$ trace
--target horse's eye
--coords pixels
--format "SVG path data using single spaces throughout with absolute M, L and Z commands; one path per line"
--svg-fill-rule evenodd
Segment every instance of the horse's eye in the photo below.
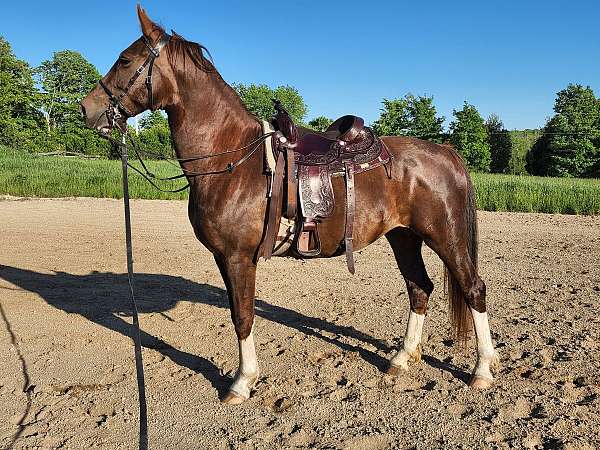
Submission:
M 131 64 L 131 60 L 123 56 L 122 55 L 120 58 L 119 56 L 119 64 L 125 67 Z

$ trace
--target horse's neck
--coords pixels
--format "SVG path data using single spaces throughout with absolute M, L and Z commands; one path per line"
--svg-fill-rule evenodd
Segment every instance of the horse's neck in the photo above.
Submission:
M 234 90 L 222 80 L 217 72 L 211 73 L 201 73 L 196 76 L 200 79 L 186 79 L 179 86 L 179 97 L 177 103 L 167 109 L 171 131 L 178 158 L 192 158 L 200 156 L 205 156 L 242 147 L 260 135 L 261 127 L 257 121 L 245 108 Z M 198 164 L 194 169 L 200 171 L 207 167 L 214 168 L 214 164 L 218 163 L 221 158 L 214 158 L 214 162 L 210 158 Z

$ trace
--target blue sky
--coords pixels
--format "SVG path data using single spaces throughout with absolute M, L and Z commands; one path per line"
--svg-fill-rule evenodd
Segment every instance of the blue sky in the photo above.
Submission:
M 254 2 L 228 1 L 153 1 L 142 3 L 152 19 L 209 48 L 222 75 L 227 82 L 263 83 L 273 86 L 288 84 L 297 88 L 309 106 L 308 119 L 320 115 L 334 117 L 349 113 L 361 115 L 369 122 L 379 117 L 382 98 L 396 98 L 408 93 L 433 95 L 436 106 L 448 125 L 454 108 L 460 108 L 465 100 L 475 105 L 484 116 L 497 113 L 509 129 L 541 127 L 551 114 L 556 92 L 572 82 L 591 86 L 600 95 L 600 0 L 542 1 L 405 1 L 357 2 L 272 1 Z M 134 1 L 119 0 L 40 2 L 23 1 L 2 4 L 0 33 L 10 41 L 17 56 L 36 66 L 56 50 L 71 49 L 79 51 L 103 73 L 110 67 L 120 51 L 140 35 Z

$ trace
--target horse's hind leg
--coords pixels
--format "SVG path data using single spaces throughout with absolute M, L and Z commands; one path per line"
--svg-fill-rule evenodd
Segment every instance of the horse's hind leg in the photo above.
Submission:
M 405 280 L 410 301 L 410 310 L 407 328 L 403 343 L 403 348 L 391 359 L 387 374 L 395 375 L 399 373 L 400 369 L 408 370 L 408 363 L 419 361 L 421 356 L 421 335 L 429 297 L 433 289 L 433 284 L 427 274 L 421 254 L 422 240 L 407 228 L 396 228 L 387 233 L 386 236 L 393 250 L 399 268 Z
M 250 392 L 258 380 L 259 372 L 253 337 L 253 328 L 255 313 L 254 306 L 256 266 L 250 258 L 237 257 L 223 258 L 214 256 L 227 288 L 232 318 L 238 339 L 239 351 L 239 367 L 228 394 L 222 401 L 228 404 L 237 404 L 241 403 L 250 397 Z
M 464 307 L 462 314 L 453 314 L 453 324 L 458 333 L 458 338 L 466 338 L 470 325 L 469 311 L 472 317 L 477 341 L 477 362 L 470 382 L 470 386 L 477 389 L 484 389 L 490 387 L 493 381 L 492 369 L 499 364 L 498 356 L 493 346 L 486 307 L 486 285 L 477 272 L 476 264 L 471 261 L 476 259 L 476 254 L 469 254 L 468 245 L 462 237 L 454 239 L 450 236 L 445 236 L 448 238 L 444 246 L 437 242 L 426 242 L 439 255 L 444 262 L 448 271 L 449 293 L 452 307 L 455 311 Z
M 463 258 L 450 258 L 455 260 L 448 267 L 452 274 L 457 280 L 473 318 L 473 323 L 475 331 L 477 346 L 477 362 L 470 382 L 470 386 L 476 389 L 485 389 L 491 386 L 494 380 L 491 369 L 499 364 L 499 358 L 493 346 L 486 307 L 486 288 L 485 284 L 471 265 L 465 263 Z
M 491 386 L 494 380 L 491 370 L 499 365 L 499 358 L 493 346 L 487 313 L 484 308 L 482 313 L 471 307 L 471 311 L 473 318 L 477 342 L 477 362 L 470 382 L 470 386 L 476 389 L 485 389 Z

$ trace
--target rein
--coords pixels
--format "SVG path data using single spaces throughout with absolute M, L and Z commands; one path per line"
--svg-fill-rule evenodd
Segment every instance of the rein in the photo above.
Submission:
M 235 168 L 241 165 L 250 158 L 267 138 L 271 137 L 274 133 L 269 131 L 245 146 L 238 149 L 225 151 L 215 154 L 190 158 L 163 158 L 168 161 L 190 162 L 237 152 L 247 149 L 254 145 L 249 152 L 234 163 L 229 163 L 225 169 L 205 172 L 192 172 L 182 168 L 182 173 L 178 175 L 169 177 L 158 177 L 148 170 L 140 154 L 141 152 L 132 139 L 127 133 L 122 133 L 122 141 L 120 142 L 109 136 L 104 135 L 114 146 L 121 158 L 122 166 L 122 172 L 123 192 L 128 280 L 132 310 L 132 333 L 131 337 L 134 343 L 134 352 L 139 404 L 139 450 L 148 450 L 148 433 L 147 406 L 143 365 L 141 337 L 137 304 L 134 291 L 134 277 L 132 247 L 132 240 L 128 183 L 128 167 L 132 168 L 143 177 L 154 187 L 160 191 L 173 193 L 180 192 L 190 187 L 189 183 L 182 187 L 174 190 L 165 190 L 158 186 L 153 180 L 173 180 L 185 177 L 191 177 L 227 173 L 232 173 Z M 134 151 L 146 173 L 144 173 L 128 161 L 128 146 L 126 142 L 126 135 L 130 140 Z M 159 155 L 154 152 L 146 152 L 150 154 Z
M 128 276 L 128 282 L 132 307 L 132 338 L 134 342 L 134 352 L 139 404 L 139 450 L 148 450 L 147 404 L 145 390 L 145 380 L 143 367 L 141 337 L 137 304 L 134 291 L 134 277 L 132 247 L 132 242 L 128 182 L 128 174 L 127 169 L 129 165 L 128 160 L 127 148 L 125 146 L 121 154 L 124 209 L 126 248 L 126 252 Z
M 225 151 L 208 155 L 188 158 L 167 158 L 158 153 L 147 150 L 141 150 L 128 133 L 122 133 L 123 141 L 119 142 L 110 136 L 99 134 L 111 143 L 121 158 L 123 153 L 120 149 L 131 149 L 140 163 L 144 171 L 139 169 L 127 161 L 127 166 L 139 174 L 155 188 L 161 192 L 174 193 L 180 192 L 190 187 L 189 182 L 183 187 L 173 190 L 164 189 L 158 186 L 154 181 L 171 181 L 187 177 L 192 178 L 202 176 L 214 175 L 226 173 L 233 173 L 234 169 L 242 165 L 253 155 L 260 149 L 264 141 L 274 135 L 274 131 L 263 134 L 253 141 L 246 145 L 237 149 Z M 246 154 L 236 161 L 228 163 L 225 168 L 209 171 L 191 171 L 179 166 L 182 173 L 177 175 L 166 177 L 159 177 L 149 170 L 141 155 L 158 157 L 161 159 L 170 163 L 177 162 L 182 164 L 190 162 L 199 161 L 247 150 L 248 148 L 252 148 Z M 124 143 L 126 135 L 131 145 Z

